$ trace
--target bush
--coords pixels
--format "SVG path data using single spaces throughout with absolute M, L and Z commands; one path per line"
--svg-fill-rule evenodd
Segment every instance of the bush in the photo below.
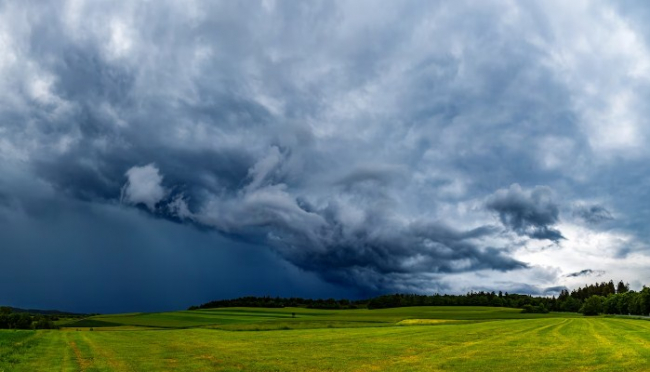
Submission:
M 603 311 L 603 306 L 604 298 L 600 296 L 590 296 L 584 303 L 579 312 L 586 316 L 592 316 L 597 315 Z
M 533 306 L 529 304 L 525 305 L 524 305 L 522 309 L 522 313 L 547 313 L 550 311 L 543 305 L 545 304 L 541 304 L 538 306 Z
M 49 320 L 45 318 L 41 318 L 34 323 L 34 328 L 37 329 L 52 329 L 54 328 L 54 324 Z

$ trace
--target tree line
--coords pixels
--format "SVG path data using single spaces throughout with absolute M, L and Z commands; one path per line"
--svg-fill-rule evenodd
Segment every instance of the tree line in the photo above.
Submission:
M 620 293 L 610 294 L 606 296 L 594 295 L 586 299 L 580 310 L 584 315 L 596 315 L 600 313 L 611 314 L 648 316 L 650 313 L 650 288 L 644 286 L 641 291 L 637 292 L 633 291 L 629 291 Z
M 368 301 L 368 308 L 381 308 L 411 306 L 484 306 L 522 308 L 524 312 L 543 313 L 551 311 L 560 312 L 578 312 L 588 315 L 594 315 L 600 313 L 613 314 L 646 315 L 650 314 L 650 288 L 644 287 L 640 292 L 631 291 L 628 284 L 620 281 L 616 284 L 611 280 L 607 282 L 596 283 L 577 288 L 571 291 L 567 289 L 562 290 L 557 298 L 555 296 L 549 297 L 502 293 L 488 292 L 470 292 L 464 295 L 409 295 L 399 294 L 376 297 Z
M 535 296 L 503 292 L 471 291 L 462 295 L 437 294 L 429 295 L 407 294 L 390 294 L 362 300 L 332 299 L 307 299 L 303 298 L 259 297 L 251 296 L 232 299 L 211 301 L 201 305 L 189 307 L 190 310 L 223 307 L 268 307 L 272 308 L 291 307 L 303 307 L 321 309 L 348 309 L 363 308 L 374 309 L 415 306 L 481 306 L 521 308 L 523 312 L 544 313 L 551 311 L 562 312 L 579 312 L 589 315 L 601 313 L 614 314 L 646 315 L 650 314 L 650 288 L 645 287 L 639 292 L 632 291 L 627 283 L 620 281 L 616 284 L 611 281 L 591 284 L 570 291 L 566 289 L 562 290 L 558 297 Z
M 234 299 L 220 300 L 211 301 L 197 306 L 191 306 L 188 310 L 193 310 L 210 308 L 229 307 L 255 307 L 272 308 L 295 307 L 304 307 L 318 309 L 355 309 L 365 304 L 364 300 L 357 301 L 353 301 L 345 299 L 308 299 L 296 297 L 286 298 L 265 296 L 263 297 L 248 296 Z
M 0 329 L 50 329 L 54 328 L 54 323 L 52 317 L 56 318 L 55 316 L 39 314 L 32 314 L 25 312 L 14 312 L 12 308 L 4 306 L 0 307 Z

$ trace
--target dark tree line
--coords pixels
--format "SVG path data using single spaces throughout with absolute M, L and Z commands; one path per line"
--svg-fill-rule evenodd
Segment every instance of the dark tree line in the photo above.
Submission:
M 641 292 L 630 291 L 629 284 L 619 281 L 616 285 L 611 280 L 608 282 L 597 283 L 578 288 L 570 292 L 567 290 L 563 290 L 558 297 L 554 311 L 580 312 L 586 315 L 596 315 L 600 313 L 617 314 L 647 315 L 650 310 L 650 306 L 645 305 L 648 290 L 645 286 Z
M 562 290 L 557 298 L 553 297 L 536 296 L 498 292 L 472 291 L 463 295 L 433 294 L 435 295 L 396 294 L 384 295 L 369 299 L 352 301 L 344 299 L 315 299 L 268 297 L 243 297 L 235 299 L 213 301 L 197 306 L 192 306 L 189 310 L 222 307 L 263 307 L 270 308 L 293 307 L 302 307 L 322 309 L 353 309 L 363 307 L 374 309 L 416 306 L 481 306 L 521 308 L 523 312 L 534 313 L 545 313 L 550 311 L 571 312 L 583 312 L 586 316 L 600 313 L 615 314 L 648 315 L 650 311 L 650 288 L 645 288 L 639 292 L 631 291 L 628 284 L 621 281 L 617 284 L 609 281 L 589 285 L 572 290 Z
M 637 292 L 633 291 L 611 294 L 605 297 L 597 295 L 588 298 L 582 311 L 586 315 L 595 315 L 599 313 L 612 314 L 633 315 L 650 316 L 650 288 L 644 287 L 641 291 Z
M 345 299 L 341 299 L 337 300 L 332 298 L 328 299 L 307 299 L 295 297 L 290 298 L 270 297 L 267 296 L 263 297 L 248 296 L 239 298 L 226 300 L 216 300 L 197 306 L 190 307 L 189 310 L 225 307 L 257 307 L 272 308 L 295 307 L 303 307 L 319 309 L 355 309 L 360 305 L 364 303 L 363 301 L 352 301 Z
M 512 294 L 500 292 L 489 292 L 481 291 L 479 292 L 470 292 L 464 295 L 445 295 L 437 294 L 431 295 L 397 294 L 380 296 L 369 300 L 367 304 L 369 309 L 374 309 L 398 307 L 421 306 L 485 306 L 498 307 L 525 308 L 527 312 L 548 312 L 549 308 L 553 307 L 556 300 L 554 298 L 540 297 L 534 297 L 530 295 Z
M 646 315 L 650 312 L 650 289 L 646 288 L 639 292 L 630 291 L 628 284 L 621 281 L 615 285 L 613 281 L 590 284 L 573 290 L 562 290 L 558 297 L 546 297 L 515 294 L 488 292 L 470 292 L 465 295 L 444 295 L 436 294 L 431 296 L 421 295 L 409 295 L 399 294 L 382 296 L 368 300 L 368 308 L 382 308 L 412 306 L 484 306 L 522 308 L 524 312 L 543 313 L 550 311 L 571 312 L 582 312 L 588 315 L 596 313 Z M 588 303 L 587 301 L 592 298 L 596 298 Z
M 488 292 L 471 292 L 465 295 L 444 295 L 436 294 L 431 296 L 411 294 L 397 294 L 380 296 L 370 299 L 353 301 L 345 299 L 313 299 L 269 297 L 257 297 L 251 296 L 225 300 L 216 300 L 197 306 L 191 306 L 189 310 L 225 307 L 260 307 L 271 308 L 294 307 L 303 307 L 319 309 L 354 309 L 362 307 L 373 309 L 414 306 L 489 306 L 522 308 L 527 305 L 531 306 L 533 311 L 537 308 L 544 309 L 539 312 L 544 312 L 554 300 L 549 298 L 515 294 Z
M 15 312 L 9 307 L 4 307 L 0 307 L 0 329 L 50 329 L 54 328 L 54 324 L 51 318 L 51 316 L 39 314 L 32 314 L 24 312 Z

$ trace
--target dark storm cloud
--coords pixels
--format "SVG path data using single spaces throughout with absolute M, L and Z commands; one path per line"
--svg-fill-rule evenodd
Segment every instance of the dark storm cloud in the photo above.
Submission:
M 635 111 L 645 99 L 643 46 L 626 33 L 627 24 L 604 10 L 578 8 L 492 2 L 440 4 L 428 1 L 399 3 L 316 1 L 300 4 L 273 1 L 245 2 L 194 1 L 118 2 L 1 2 L 0 7 L 0 155 L 4 172 L 0 180 L 0 204 L 6 206 L 1 218 L 10 219 L 14 209 L 31 216 L 49 215 L 46 200 L 81 200 L 91 204 L 116 205 L 177 222 L 179 230 L 199 227 L 231 238 L 232 242 L 259 245 L 303 271 L 362 291 L 459 289 L 440 279 L 446 275 L 515 271 L 531 281 L 542 280 L 530 273 L 535 264 L 515 259 L 521 238 L 569 244 L 558 227 L 560 209 L 550 190 L 555 190 L 569 206 L 574 199 L 599 200 L 609 194 L 618 214 L 638 217 L 610 222 L 633 236 L 642 235 L 650 209 L 637 205 L 648 192 L 644 182 L 649 166 L 642 146 L 628 148 L 628 142 L 646 137 L 642 126 L 635 125 L 644 112 Z M 574 215 L 591 222 L 608 220 L 609 212 L 594 206 Z M 494 227 L 486 210 L 519 236 L 517 243 Z M 594 39 L 584 40 L 584 29 L 593 30 Z M 520 188 L 516 183 L 546 186 Z M 618 45 L 634 46 L 620 51 Z
M 300 202 L 288 193 L 286 185 L 268 184 L 261 175 L 273 175 L 281 157 L 277 151 L 273 152 L 252 169 L 249 180 L 235 200 L 215 200 L 208 203 L 210 213 L 194 213 L 182 199 L 177 199 L 167 206 L 184 212 L 178 213 L 182 220 L 211 227 L 231 236 L 256 240 L 260 243 L 274 247 L 284 259 L 305 270 L 318 273 L 330 282 L 359 287 L 366 292 L 408 287 L 409 277 L 414 280 L 418 275 L 455 273 L 482 270 L 494 270 L 505 271 L 526 268 L 526 264 L 506 256 L 501 250 L 481 244 L 479 239 L 493 235 L 496 229 L 486 226 L 467 231 L 459 231 L 437 223 L 404 223 L 391 217 L 390 201 L 380 200 L 387 196 L 358 188 L 339 193 L 338 197 L 357 201 L 356 206 L 351 206 L 338 200 L 331 200 L 322 208 Z
M 566 275 L 566 277 L 574 277 L 591 276 L 595 276 L 599 277 L 605 274 L 607 272 L 600 270 L 585 269 L 578 272 L 574 272 Z
M 404 178 L 406 171 L 403 167 L 386 165 L 381 164 L 377 165 L 371 164 L 354 169 L 351 173 L 342 178 L 338 183 L 346 187 L 351 187 L 358 183 L 369 182 L 374 182 L 380 185 L 388 184 L 400 179 L 400 178 Z
M 569 289 L 565 286 L 552 286 L 554 287 L 550 287 L 544 288 L 543 294 L 546 295 L 556 295 L 560 293 L 564 290 L 568 290 Z
M 392 164 L 377 157 L 357 156 L 375 140 L 384 141 L 380 132 L 345 149 L 325 138 L 315 142 L 321 126 L 305 126 L 296 121 L 322 121 L 339 93 L 377 78 L 386 52 L 395 47 L 411 31 L 391 35 L 380 50 L 358 39 L 359 49 L 339 52 L 337 44 L 313 45 L 302 35 L 305 26 L 323 35 L 341 26 L 333 16 L 337 11 L 329 4 L 319 9 L 317 24 L 287 22 L 286 15 L 298 20 L 312 17 L 313 8 L 278 7 L 269 15 L 286 28 L 280 32 L 259 29 L 253 18 L 269 16 L 262 7 L 252 8 L 243 19 L 238 6 L 222 4 L 202 8 L 210 14 L 230 13 L 235 21 L 229 22 L 237 34 L 223 34 L 225 23 L 203 21 L 198 28 L 179 24 L 178 33 L 168 40 L 132 27 L 127 20 L 88 31 L 90 35 L 108 33 L 109 43 L 88 44 L 71 35 L 38 47 L 32 43 L 26 57 L 39 62 L 44 55 L 53 56 L 42 67 L 57 78 L 49 92 L 70 107 L 58 116 L 36 124 L 43 136 L 55 119 L 64 150 L 36 153 L 32 164 L 35 172 L 65 194 L 89 201 L 115 201 L 144 208 L 157 216 L 212 228 L 230 237 L 273 247 L 283 258 L 302 269 L 315 272 L 330 281 L 376 291 L 407 285 L 411 276 L 485 270 L 512 270 L 528 266 L 480 240 L 494 232 L 488 226 L 459 231 L 425 220 L 407 223 L 393 215 L 400 199 L 394 188 L 408 185 L 409 163 Z M 273 48 L 283 48 L 282 41 L 288 38 L 304 44 L 305 50 L 279 63 L 272 62 Z M 84 8 L 89 17 L 104 17 L 97 12 L 130 12 L 120 4 Z M 318 63 L 329 58 L 339 61 L 344 67 L 321 74 L 306 62 Z M 31 30 L 40 41 L 53 32 L 66 35 L 66 23 Z M 153 28 L 172 11 L 173 7 L 159 6 L 149 18 Z M 139 34 L 129 42 L 121 39 L 130 32 Z M 289 78 L 290 71 L 298 72 L 298 78 Z M 127 45 L 140 42 L 140 47 Z
M 496 287 L 497 289 L 506 293 L 510 293 L 523 294 L 533 295 L 537 296 L 546 294 L 546 290 L 539 287 L 540 286 L 525 283 L 511 282 L 499 282 Z M 485 291 L 491 291 L 495 290 L 495 286 L 482 286 L 474 286 L 472 290 Z
M 552 228 L 559 220 L 559 207 L 553 199 L 553 194 L 549 187 L 537 186 L 529 191 L 525 191 L 517 184 L 512 184 L 509 189 L 505 189 L 499 190 L 488 198 L 485 205 L 488 209 L 498 213 L 500 221 L 508 228 L 520 235 L 525 235 L 535 239 L 547 239 L 556 242 L 564 238 L 559 230 Z
M 602 206 L 598 205 L 580 205 L 574 208 L 573 214 L 588 223 L 593 224 L 599 224 L 604 222 L 613 220 L 614 218 L 608 210 Z
M 391 283 L 386 281 L 391 275 L 408 277 L 426 274 L 447 274 L 488 269 L 504 271 L 526 268 L 526 264 L 508 257 L 495 248 L 483 248 L 464 237 L 464 233 L 455 231 L 447 227 L 433 225 L 407 226 L 402 232 L 393 224 L 389 232 L 389 225 L 385 226 L 374 224 L 357 229 L 352 233 L 348 233 L 340 221 L 330 220 L 328 235 L 324 242 L 318 242 L 315 249 L 304 249 L 311 244 L 292 241 L 290 247 L 282 246 L 280 249 L 289 261 L 304 269 L 321 273 L 330 281 L 348 285 L 360 282 L 377 291 L 384 289 L 396 289 L 407 283 Z M 290 248 L 302 247 L 300 251 Z

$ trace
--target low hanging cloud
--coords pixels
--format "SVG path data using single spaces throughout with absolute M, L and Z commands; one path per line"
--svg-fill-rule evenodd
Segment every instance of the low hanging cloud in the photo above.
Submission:
M 599 277 L 605 274 L 606 272 L 602 270 L 585 269 L 580 271 L 567 274 L 566 277 L 575 277 L 594 276 Z
M 554 295 L 558 295 L 563 291 L 567 290 L 569 289 L 565 286 L 551 286 L 553 287 L 548 287 L 543 290 L 542 294 L 547 296 Z
M 167 193 L 162 184 L 163 177 L 159 172 L 158 168 L 153 164 L 149 164 L 141 167 L 135 166 L 129 169 L 125 174 L 128 179 L 122 189 L 121 202 L 134 205 L 143 204 L 150 210 L 154 211 L 157 203 L 161 201 Z
M 553 194 L 550 188 L 545 186 L 537 186 L 531 190 L 523 190 L 519 184 L 513 184 L 507 189 L 499 190 L 487 198 L 486 205 L 487 209 L 497 213 L 502 224 L 519 235 L 527 236 L 533 239 L 547 239 L 556 242 L 564 238 L 561 232 L 553 227 L 559 220 L 559 207 L 553 199 Z

